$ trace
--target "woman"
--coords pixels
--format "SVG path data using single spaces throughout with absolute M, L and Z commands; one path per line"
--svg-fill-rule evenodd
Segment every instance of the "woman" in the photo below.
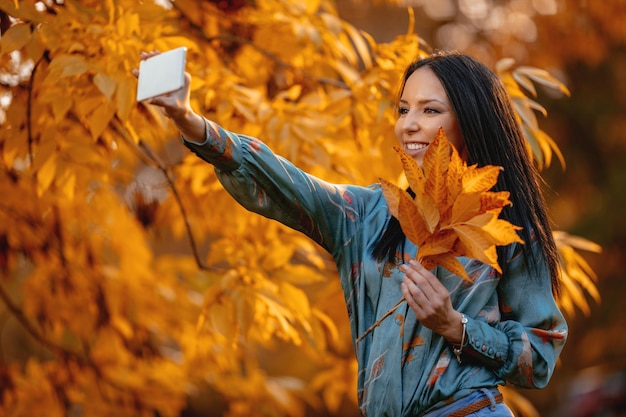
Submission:
M 527 153 L 521 131 L 500 81 L 488 68 L 465 54 L 439 53 L 414 63 L 405 71 L 398 101 L 398 115 L 395 131 L 402 148 L 419 163 L 440 126 L 468 164 L 504 166 L 495 190 L 509 190 L 513 204 L 504 210 L 501 217 L 523 228 L 520 235 L 526 244 L 499 248 L 500 275 L 493 268 L 465 257 L 459 259 L 474 282 L 470 284 L 440 267 L 430 272 L 413 260 L 418 248 L 403 235 L 396 218 L 391 217 L 379 184 L 366 187 L 330 184 L 309 175 L 277 155 L 257 139 L 230 132 L 192 111 L 189 100 L 189 74 L 183 89 L 148 101 L 163 108 L 182 134 L 185 145 L 204 160 L 214 165 L 219 179 L 232 196 L 247 209 L 276 220 L 311 237 L 334 257 L 341 277 L 359 367 L 358 400 L 364 416 L 512 416 L 496 387 L 505 383 L 539 389 L 548 383 L 567 334 L 567 325 L 553 298 L 558 288 L 558 257 L 538 182 L 538 175 Z M 407 301 L 362 340 L 355 341 L 402 297 Z

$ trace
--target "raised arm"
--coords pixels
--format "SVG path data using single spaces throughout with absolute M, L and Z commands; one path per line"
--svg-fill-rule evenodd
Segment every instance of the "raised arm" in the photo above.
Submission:
M 260 140 L 228 131 L 210 121 L 206 121 L 206 140 L 202 143 L 195 143 L 184 138 L 186 146 L 204 160 L 214 165 L 219 179 L 227 191 L 246 209 L 278 221 L 294 229 L 304 233 L 333 254 L 353 236 L 376 201 L 382 197 L 382 193 L 372 188 L 344 185 L 332 184 L 308 174 L 295 166 L 287 160 L 275 154 Z
M 332 253 L 352 236 L 372 202 L 382 197 L 381 193 L 369 188 L 331 184 L 304 172 L 285 159 L 275 154 L 262 142 L 258 139 L 228 131 L 212 121 L 206 119 L 192 110 L 189 97 L 190 76 L 186 73 L 184 86 L 177 91 L 147 100 L 148 104 L 160 106 L 183 136 L 184 144 L 202 159 L 215 166 L 218 177 L 228 192 L 243 206 L 249 210 L 279 221 L 288 226 L 304 233 Z M 152 54 L 143 54 L 141 58 L 147 58 Z

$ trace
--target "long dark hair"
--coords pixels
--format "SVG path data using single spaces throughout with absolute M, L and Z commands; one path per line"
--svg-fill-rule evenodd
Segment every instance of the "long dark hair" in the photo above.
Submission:
M 521 227 L 520 236 L 527 243 L 522 247 L 528 267 L 536 268 L 545 260 L 551 275 L 553 292 L 558 294 L 560 278 L 559 257 L 553 236 L 545 202 L 540 187 L 540 176 L 529 155 L 523 135 L 507 94 L 499 78 L 486 66 L 470 56 L 456 52 L 439 52 L 414 62 L 405 71 L 399 92 L 399 98 L 409 77 L 419 68 L 429 67 L 442 83 L 460 126 L 468 153 L 468 165 L 496 165 L 504 168 L 493 191 L 509 191 L 512 204 L 502 209 L 501 218 Z M 397 251 L 404 252 L 405 237 L 396 218 L 391 217 L 382 236 L 372 249 L 373 256 L 380 261 L 396 262 Z M 499 264 L 505 277 L 507 268 L 507 247 L 497 247 Z M 536 252 L 531 249 L 531 243 L 535 239 L 541 250 Z

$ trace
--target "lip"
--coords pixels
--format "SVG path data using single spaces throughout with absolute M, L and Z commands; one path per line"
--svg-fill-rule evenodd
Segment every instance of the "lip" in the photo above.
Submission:
M 409 155 L 413 157 L 424 153 L 428 148 L 430 144 L 431 143 L 424 142 L 420 142 L 413 141 L 409 142 L 405 142 L 403 143 L 404 151 Z

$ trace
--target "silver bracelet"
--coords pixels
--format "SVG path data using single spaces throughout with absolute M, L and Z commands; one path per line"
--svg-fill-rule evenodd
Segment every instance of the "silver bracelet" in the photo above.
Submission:
M 463 328 L 462 331 L 461 343 L 458 347 L 454 346 L 453 348 L 453 352 L 459 364 L 462 364 L 461 355 L 466 343 L 466 325 L 468 321 L 467 317 L 463 314 L 462 313 L 461 319 L 461 323 Z

